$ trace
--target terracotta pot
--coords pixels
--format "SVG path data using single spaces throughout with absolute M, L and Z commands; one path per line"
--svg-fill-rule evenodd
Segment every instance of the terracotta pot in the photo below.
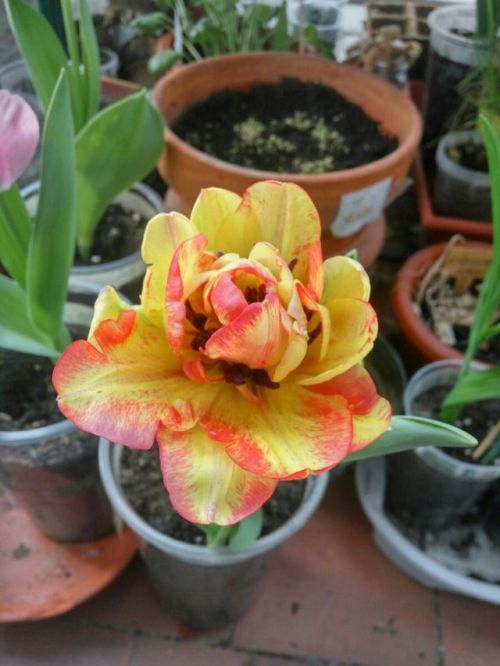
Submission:
M 310 194 L 320 214 L 324 231 L 329 233 L 335 225 L 328 253 L 342 252 L 356 244 L 365 234 L 374 234 L 372 227 L 380 227 L 378 234 L 383 239 L 383 207 L 399 192 L 402 180 L 406 175 L 421 135 L 421 121 L 417 109 L 405 94 L 390 84 L 360 70 L 317 57 L 275 52 L 239 54 L 206 59 L 170 72 L 157 82 L 153 92 L 153 100 L 167 123 L 165 134 L 166 147 L 157 167 L 163 178 L 180 196 L 183 212 L 189 212 L 201 188 L 215 185 L 240 193 L 257 180 L 270 179 L 296 182 Z M 396 136 L 400 142 L 398 148 L 385 157 L 360 167 L 314 175 L 270 172 L 240 167 L 212 157 L 190 146 L 179 138 L 169 127 L 185 109 L 221 90 L 247 90 L 257 85 L 276 83 L 285 77 L 292 77 L 307 82 L 318 82 L 335 89 L 350 101 L 358 105 L 388 133 Z M 381 247 L 373 248 L 373 240 L 362 252 L 361 259 L 367 265 L 375 259 Z M 346 208 L 356 213 L 350 220 Z M 367 198 L 370 210 L 366 211 Z
M 392 303 L 394 315 L 407 342 L 407 350 L 412 351 L 414 356 L 424 363 L 447 359 L 463 359 L 463 354 L 442 342 L 425 323 L 415 310 L 413 296 L 416 287 L 429 268 L 446 248 L 447 243 L 441 243 L 426 247 L 415 254 L 404 263 L 398 274 L 392 293 Z M 483 248 L 486 250 L 490 248 L 489 244 L 477 242 L 468 242 L 467 245 Z

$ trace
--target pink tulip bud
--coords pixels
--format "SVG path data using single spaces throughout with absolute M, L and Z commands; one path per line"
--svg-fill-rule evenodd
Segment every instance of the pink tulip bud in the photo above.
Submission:
M 6 90 L 0 90 L 0 191 L 9 189 L 32 161 L 39 139 L 40 130 L 38 120 L 32 108 L 25 102 L 23 98 Z

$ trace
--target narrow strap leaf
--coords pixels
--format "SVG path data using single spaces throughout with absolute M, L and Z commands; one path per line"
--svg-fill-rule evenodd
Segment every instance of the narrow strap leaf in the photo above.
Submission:
M 26 283 L 26 260 L 32 228 L 32 221 L 27 211 L 17 186 L 13 185 L 10 189 L 0 193 L 0 259 L 10 275 L 24 288 Z
M 100 65 L 99 50 L 95 30 L 86 0 L 80 0 L 79 6 L 80 16 L 80 35 L 83 69 L 84 84 L 86 89 L 86 107 L 85 124 L 96 114 L 98 110 L 100 91 Z
M 28 312 L 34 324 L 52 340 L 54 347 L 62 351 L 71 340 L 63 324 L 63 312 L 66 299 L 70 269 L 74 258 L 76 218 L 75 165 L 73 129 L 67 74 L 62 70 L 47 114 L 42 142 L 41 172 L 42 176 L 39 203 L 28 255 L 27 276 Z
M 50 344 L 50 340 L 34 325 L 28 315 L 26 294 L 15 281 L 0 274 L 0 347 L 20 352 L 55 357 L 57 353 Z
M 62 67 L 66 65 L 67 59 L 63 48 L 54 30 L 44 17 L 24 0 L 4 0 L 10 25 L 38 96 L 45 111 L 47 110 L 57 80 Z
M 233 551 L 238 551 L 246 549 L 248 547 L 258 539 L 261 533 L 263 524 L 263 512 L 261 508 L 237 524 L 235 533 L 229 538 L 229 548 Z

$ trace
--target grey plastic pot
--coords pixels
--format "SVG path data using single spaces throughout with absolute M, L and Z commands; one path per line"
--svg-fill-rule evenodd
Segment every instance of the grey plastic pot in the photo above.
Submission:
M 27 512 L 31 519 L 43 533 L 57 541 L 66 542 L 80 542 L 93 540 L 112 532 L 113 528 L 112 512 L 100 481 L 97 459 L 98 438 L 77 430 L 72 423 L 61 417 L 60 421 L 46 426 L 19 431 L 0 431 L 0 483 L 8 488 L 17 503 Z M 65 314 L 65 322 L 72 327 L 88 327 L 91 320 L 96 293 L 95 288 L 75 283 L 72 287 Z
M 126 296 L 135 301 L 140 293 L 145 267 L 139 250 L 117 260 L 93 265 L 76 266 L 72 268 L 71 278 L 93 285 L 99 289 L 109 284 Z M 119 203 L 125 207 L 144 216 L 148 219 L 165 210 L 161 197 L 151 188 L 143 183 L 136 183 L 127 190 L 116 197 L 114 202 Z M 39 181 L 24 188 L 21 193 L 31 213 L 35 212 L 38 199 Z
M 467 143 L 482 146 L 483 141 L 478 131 L 472 130 L 462 130 L 448 133 L 440 139 L 436 154 L 436 161 L 437 169 L 434 181 L 434 203 L 435 209 L 438 214 L 450 217 L 457 217 L 475 220 L 490 221 L 492 215 L 490 177 L 488 172 L 478 171 L 462 166 L 449 157 L 448 151 L 453 148 Z
M 410 520 L 411 524 L 433 530 L 439 530 L 467 511 L 495 480 L 500 478 L 500 466 L 466 463 L 454 458 L 443 450 L 433 446 L 430 440 L 428 446 L 404 453 L 392 455 L 387 458 L 387 476 L 386 505 L 391 513 Z M 403 400 L 406 415 L 429 416 L 415 408 L 415 399 L 427 390 L 437 386 L 443 386 L 451 388 L 457 376 L 461 362 L 452 360 L 444 360 L 425 365 L 412 377 L 405 390 Z
M 427 64 L 423 111 L 425 132 L 423 141 L 430 141 L 441 135 L 446 125 L 461 103 L 461 98 L 457 89 L 459 85 L 470 71 L 486 60 L 486 45 L 473 38 L 476 30 L 476 14 L 475 7 L 470 5 L 439 7 L 432 11 L 427 18 L 430 30 L 430 46 Z
M 252 603 L 260 581 L 275 550 L 305 525 L 319 505 L 328 484 L 328 476 L 309 477 L 303 501 L 296 513 L 284 524 L 274 532 L 259 539 L 247 549 L 234 553 L 225 548 L 215 549 L 183 543 L 159 532 L 146 523 L 131 507 L 121 488 L 118 478 L 122 447 L 101 439 L 99 447 L 99 463 L 102 482 L 111 503 L 119 516 L 141 540 L 141 553 L 152 581 L 162 602 L 171 613 L 191 626 L 200 629 L 211 629 L 223 626 L 241 617 Z

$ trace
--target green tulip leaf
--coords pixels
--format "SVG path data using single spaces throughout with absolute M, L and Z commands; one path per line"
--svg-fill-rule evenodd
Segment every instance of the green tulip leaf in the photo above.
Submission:
M 27 266 L 27 284 L 28 312 L 35 326 L 41 330 L 52 340 L 55 347 L 61 350 L 71 341 L 63 323 L 63 311 L 66 300 L 69 274 L 74 258 L 76 219 L 76 197 L 74 175 L 74 141 L 69 88 L 66 72 L 62 70 L 47 112 L 42 141 L 41 174 L 40 196 L 28 253 Z
M 78 208 L 77 213 L 77 236 L 79 249 L 83 257 L 89 257 L 94 230 L 109 203 L 119 194 L 128 188 L 152 169 L 160 156 L 164 144 L 163 133 L 163 123 L 157 111 L 148 101 L 145 90 L 121 100 L 100 112 L 87 124 L 77 137 L 76 143 L 77 193 Z

